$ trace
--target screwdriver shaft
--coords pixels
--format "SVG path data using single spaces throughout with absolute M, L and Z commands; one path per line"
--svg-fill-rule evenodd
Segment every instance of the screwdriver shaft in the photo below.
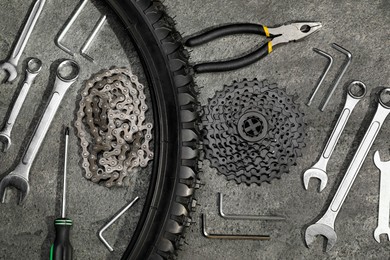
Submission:
M 62 206 L 62 210 L 61 217 L 64 218 L 65 218 L 66 214 L 66 194 L 67 186 L 66 182 L 67 178 L 67 164 L 68 150 L 69 132 L 69 128 L 68 126 L 65 130 L 65 147 L 64 160 L 64 164 L 63 183 L 63 189 Z

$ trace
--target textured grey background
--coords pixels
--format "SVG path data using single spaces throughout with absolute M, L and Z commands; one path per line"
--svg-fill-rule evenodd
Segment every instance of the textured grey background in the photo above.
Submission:
M 338 240 L 334 249 L 327 253 L 323 253 L 323 238 L 318 238 L 310 250 L 305 247 L 302 234 L 306 226 L 316 220 L 327 206 L 339 183 L 375 111 L 374 93 L 381 86 L 389 86 L 390 31 L 388 27 L 390 20 L 390 4 L 389 0 L 375 1 L 245 1 L 167 0 L 168 13 L 175 18 L 178 30 L 186 36 L 210 26 L 234 22 L 253 22 L 271 26 L 298 20 L 321 21 L 324 26 L 320 32 L 300 42 L 276 47 L 272 54 L 256 64 L 235 72 L 198 75 L 196 81 L 200 88 L 199 100 L 203 104 L 226 84 L 245 78 L 267 79 L 285 88 L 290 95 L 296 95 L 307 122 L 307 146 L 298 162 L 298 166 L 291 169 L 291 173 L 270 184 L 249 187 L 228 182 L 205 162 L 200 176 L 205 185 L 197 194 L 199 206 L 194 217 L 195 223 L 186 234 L 186 244 L 178 254 L 180 259 L 388 259 L 389 242 L 377 243 L 371 235 L 377 224 L 379 173 L 372 161 L 373 150 L 380 150 L 385 159 L 389 159 L 389 142 L 387 137 L 390 127 L 389 120 L 385 123 L 344 204 L 335 224 Z M 0 206 L 0 259 L 47 259 L 49 247 L 53 237 L 53 221 L 60 213 L 59 209 L 62 150 L 62 128 L 73 121 L 78 91 L 91 74 L 113 65 L 124 66 L 131 64 L 134 70 L 139 73 L 138 61 L 119 26 L 111 17 L 89 52 L 98 60 L 94 65 L 78 55 L 74 58 L 83 66 L 80 80 L 69 91 L 62 103 L 31 171 L 31 191 L 25 206 L 16 206 L 16 195 L 9 196 L 8 203 Z M 110 255 L 97 238 L 96 232 L 116 211 L 135 196 L 144 193 L 148 173 L 140 175 L 130 189 L 106 189 L 83 179 L 78 157 L 77 139 L 73 134 L 70 141 L 69 186 L 69 200 L 68 213 L 75 223 L 72 233 L 76 259 L 118 259 L 127 244 L 142 206 L 142 201 L 107 232 L 106 237 L 116 247 L 116 253 Z M 13 145 L 9 151 L 0 155 L 1 177 L 10 170 L 17 162 L 50 93 L 55 67 L 50 64 L 68 56 L 54 45 L 53 39 L 79 1 L 61 1 L 49 0 L 22 58 L 39 57 L 44 63 L 44 68 L 32 88 L 15 127 Z M 311 182 L 309 191 L 304 191 L 301 179 L 303 171 L 316 161 L 325 144 L 344 102 L 346 85 L 357 78 L 368 85 L 368 95 L 355 109 L 328 166 L 329 183 L 322 193 L 317 192 L 315 181 Z M 32 1 L 4 1 L 0 2 L 0 59 L 6 58 Z M 190 53 L 193 62 L 211 59 L 221 59 L 232 57 L 257 45 L 263 40 L 255 36 L 237 36 L 225 38 L 195 49 Z M 66 44 L 75 50 L 79 48 L 99 17 L 99 11 L 106 12 L 105 6 L 89 4 L 67 37 Z M 287 216 L 286 222 L 226 221 L 217 215 L 217 191 L 225 194 L 226 211 L 256 214 L 279 214 Z M 318 107 L 344 60 L 344 56 L 330 47 L 333 41 L 353 52 L 353 63 L 342 81 L 326 111 L 321 113 Z M 209 240 L 200 235 L 200 213 L 207 213 L 210 233 L 271 234 L 271 240 L 266 242 Z M 335 55 L 335 63 L 311 107 L 304 106 L 326 64 L 326 59 L 312 52 L 314 46 Z M 1 84 L 0 95 L 0 114 L 5 116 L 24 75 L 23 73 L 14 84 Z

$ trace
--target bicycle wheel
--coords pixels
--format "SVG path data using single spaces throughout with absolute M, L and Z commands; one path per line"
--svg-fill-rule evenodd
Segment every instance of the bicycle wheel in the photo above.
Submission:
M 198 135 L 197 124 L 198 116 L 196 111 L 197 105 L 193 79 L 189 69 L 188 57 L 183 48 L 180 35 L 175 31 L 173 20 L 168 17 L 161 3 L 157 1 L 145 0 L 106 0 L 119 17 L 128 31 L 129 35 L 139 54 L 150 88 L 155 128 L 154 133 L 154 158 L 152 174 L 147 197 L 136 229 L 122 259 L 167 259 L 181 246 L 182 233 L 191 222 L 190 214 L 194 209 L 196 202 L 193 198 L 194 190 L 200 185 L 197 176 L 197 151 Z

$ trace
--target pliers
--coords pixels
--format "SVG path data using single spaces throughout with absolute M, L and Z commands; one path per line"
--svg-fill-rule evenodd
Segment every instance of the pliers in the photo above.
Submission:
M 278 27 L 270 28 L 262 25 L 249 23 L 224 25 L 207 31 L 197 35 L 184 39 L 184 45 L 190 47 L 198 46 L 211 41 L 215 39 L 229 35 L 242 34 L 255 34 L 262 35 L 271 39 L 253 52 L 237 58 L 225 61 L 201 63 L 193 66 L 194 71 L 198 73 L 215 72 L 220 72 L 238 69 L 251 64 L 261 59 L 272 52 L 274 46 L 282 43 L 286 43 L 299 40 L 319 30 L 323 25 L 319 22 L 299 22 L 282 25 Z

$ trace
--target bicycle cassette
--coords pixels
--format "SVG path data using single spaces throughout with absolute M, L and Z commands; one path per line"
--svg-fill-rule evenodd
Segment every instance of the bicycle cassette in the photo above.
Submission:
M 260 82 L 256 79 L 252 81 L 245 80 L 239 83 L 235 82 L 230 86 L 225 86 L 223 90 L 216 92 L 215 96 L 209 100 L 209 104 L 204 109 L 204 113 L 202 117 L 205 157 L 211 162 L 211 166 L 217 169 L 219 173 L 224 174 L 228 180 L 234 180 L 239 184 L 244 182 L 248 185 L 255 183 L 259 185 L 263 182 L 270 182 L 275 178 L 280 178 L 283 173 L 288 173 L 291 166 L 296 165 L 296 160 L 301 154 L 301 149 L 305 146 L 304 141 L 305 134 L 304 129 L 304 114 L 299 112 L 298 105 L 294 103 L 292 96 L 287 95 L 285 90 L 278 88 L 276 84 L 269 84 L 265 81 Z
M 153 158 L 153 154 L 149 147 L 152 137 L 152 123 L 146 122 L 145 113 L 148 109 L 143 85 L 138 82 L 138 78 L 127 68 L 114 68 L 95 75 L 86 82 L 85 88 L 81 93 L 81 99 L 75 124 L 82 149 L 82 166 L 85 170 L 85 177 L 95 182 L 105 181 L 105 186 L 110 187 L 114 185 L 123 186 L 125 178 L 137 167 L 146 167 L 149 161 Z

